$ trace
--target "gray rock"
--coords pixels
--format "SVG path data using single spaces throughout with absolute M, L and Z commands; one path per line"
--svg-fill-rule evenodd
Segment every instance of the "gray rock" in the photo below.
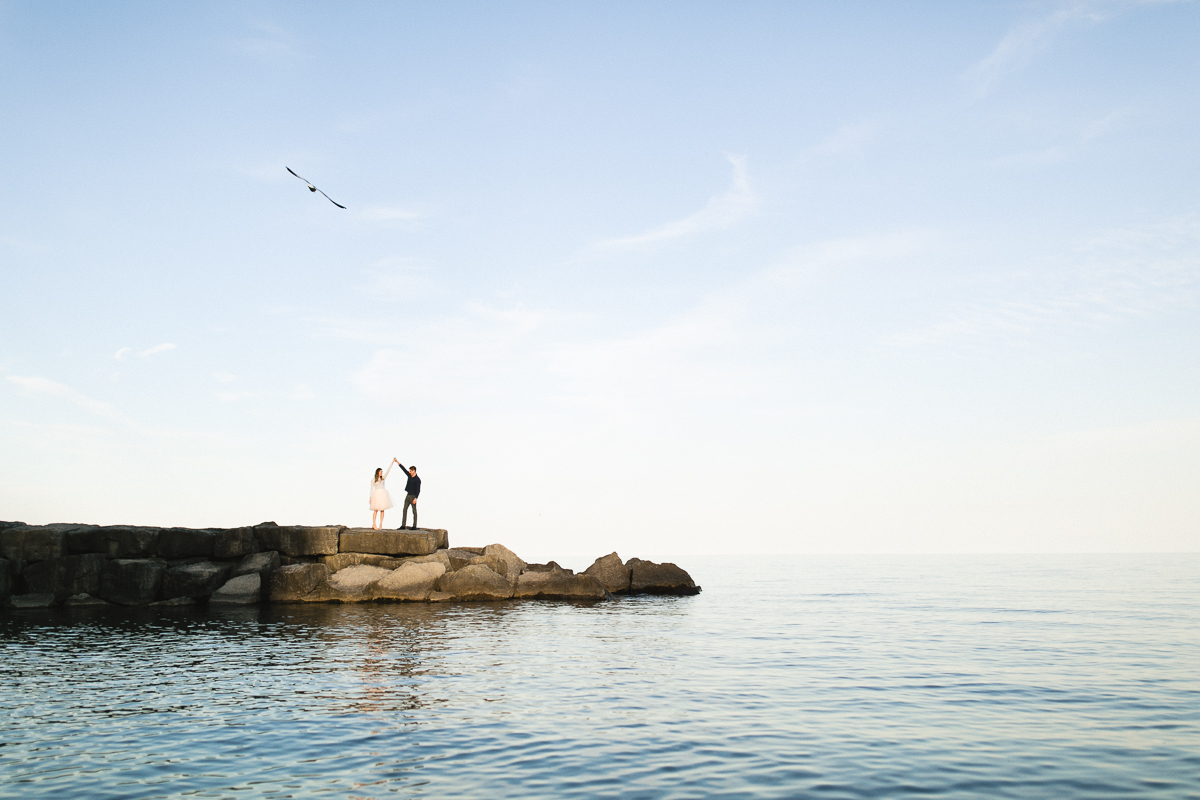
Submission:
M 453 571 L 461 569 L 470 564 L 471 560 L 476 557 L 482 555 L 482 552 L 475 552 L 475 548 L 470 549 L 460 548 L 451 548 L 438 552 L 443 554 L 449 563 L 448 571 Z M 481 551 L 482 547 L 477 549 Z
M 213 557 L 219 560 L 233 560 L 257 553 L 261 550 L 253 527 L 242 527 L 230 529 L 214 529 L 216 540 L 214 544 Z
M 617 553 L 613 552 L 594 561 L 592 565 L 585 570 L 583 574 L 596 578 L 605 589 L 612 593 L 623 593 L 629 590 L 631 569 L 624 564 Z
M 496 557 L 508 563 L 508 567 L 507 572 L 516 571 L 518 574 L 527 567 L 527 563 L 506 547 L 500 544 L 493 544 L 485 546 L 483 555 Z
M 303 602 L 312 591 L 327 581 L 331 573 L 325 564 L 294 564 L 283 566 L 265 577 L 267 598 L 271 602 Z
M 336 555 L 318 557 L 318 561 L 327 565 L 334 572 L 347 568 L 364 564 L 391 570 L 400 566 L 406 559 L 383 555 L 360 553 L 340 553 Z
M 346 568 L 335 573 L 330 577 L 324 587 L 330 598 L 346 602 L 361 602 L 373 599 L 373 586 L 382 579 L 392 574 L 390 570 L 366 565 L 359 565 Z
M 377 599 L 420 601 L 428 599 L 438 580 L 446 571 L 444 565 L 436 560 L 427 562 L 408 562 L 381 579 L 375 587 L 375 595 Z
M 445 550 L 440 550 L 432 554 L 424 556 L 409 557 L 401 560 L 404 563 L 414 563 L 418 564 L 425 563 L 440 563 L 446 572 L 452 569 L 450 559 Z
M 349 528 L 342 532 L 340 539 L 340 553 L 366 553 L 384 555 L 409 555 L 416 556 L 432 554 L 437 550 L 438 534 L 427 531 L 374 530 L 361 528 Z
M 66 554 L 65 539 L 67 532 L 84 526 L 58 524 L 57 525 L 16 527 L 0 530 L 0 557 L 14 562 L 17 571 L 21 573 L 28 564 L 52 558 L 60 557 Z
M 11 573 L 12 562 L 6 559 L 0 559 L 0 601 L 7 599 L 12 593 L 12 571 Z
M 67 598 L 64 604 L 69 607 L 98 606 L 106 606 L 111 605 L 105 601 L 86 593 L 81 593 Z
M 27 527 L 26 523 L 18 521 L 0 521 L 0 530 L 17 527 Z
M 673 563 L 658 564 L 633 558 L 627 564 L 631 571 L 629 593 L 638 594 L 690 595 L 698 594 L 701 590 L 694 582 L 688 573 Z
M 27 591 L 31 593 L 51 593 L 60 599 L 82 593 L 96 594 L 99 590 L 101 577 L 106 562 L 105 557 L 97 553 L 91 553 L 51 558 L 34 563 L 27 567 L 23 574 Z
M 254 604 L 260 601 L 262 577 L 258 572 L 240 575 L 232 578 L 210 596 L 209 604 Z
M 336 526 L 314 527 L 302 527 L 298 526 L 282 527 L 273 524 L 256 526 L 255 533 L 261 549 L 278 551 L 282 555 L 291 557 L 308 556 L 333 555 L 338 553 L 338 541 L 341 528 Z
M 560 571 L 550 572 L 527 572 L 520 575 L 513 593 L 513 598 L 544 598 L 590 600 L 602 600 L 610 595 L 595 577 L 583 574 L 575 575 Z
M 107 561 L 102 575 L 99 596 L 104 600 L 123 605 L 146 605 L 157 600 L 166 568 L 162 561 L 146 559 L 116 559 Z
M 100 527 L 88 527 L 70 531 L 66 535 L 68 550 L 73 553 L 97 553 L 109 558 L 137 558 L 153 556 L 157 551 L 160 528 L 137 526 L 102 526 Z
M 257 574 L 274 571 L 280 568 L 281 564 L 279 553 L 275 551 L 266 551 L 245 556 L 231 572 L 231 577 L 237 577 L 250 574 Z
M 15 595 L 9 598 L 9 604 L 14 608 L 46 608 L 51 606 L 55 600 L 55 596 L 50 593 L 31 594 Z
M 207 561 L 169 568 L 164 574 L 161 595 L 167 599 L 182 597 L 194 598 L 209 596 L 224 583 L 232 568 L 229 564 Z
M 520 570 L 511 562 L 502 559 L 499 555 L 493 554 L 473 557 L 468 563 L 470 565 L 483 565 L 512 582 L 520 575 Z
M 212 530 L 181 528 L 170 528 L 161 530 L 158 543 L 158 556 L 167 559 L 176 559 L 198 557 L 213 558 L 217 537 Z
M 444 574 L 437 579 L 436 589 L 463 600 L 490 600 L 511 598 L 513 591 L 512 583 L 484 565 L 467 565 L 456 571 Z

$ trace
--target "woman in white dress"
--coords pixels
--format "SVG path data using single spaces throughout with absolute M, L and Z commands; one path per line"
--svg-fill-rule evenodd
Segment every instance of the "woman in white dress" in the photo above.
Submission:
M 372 511 L 372 529 L 381 530 L 385 511 L 393 506 L 390 496 L 386 489 L 385 484 L 386 477 L 390 473 L 391 465 L 390 465 L 385 473 L 381 467 L 375 471 L 371 486 L 371 491 L 369 504 Z

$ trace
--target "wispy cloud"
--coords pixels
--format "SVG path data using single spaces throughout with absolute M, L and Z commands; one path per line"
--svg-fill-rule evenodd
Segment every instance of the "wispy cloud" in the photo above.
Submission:
M 117 415 L 109 404 L 94 400 L 63 384 L 41 377 L 8 375 L 7 380 L 15 385 L 27 396 L 38 396 L 51 397 L 66 401 L 90 413 L 109 419 L 117 419 Z
M 163 343 L 149 348 L 139 353 L 139 357 L 144 358 L 152 356 L 175 349 L 177 349 L 177 345 L 170 343 Z
M 123 360 L 125 356 L 133 352 L 131 347 L 123 347 L 114 353 L 114 360 Z
M 1117 230 L 1096 237 L 1051 258 L 1036 269 L 1017 272 L 992 293 L 991 299 L 962 305 L 929 327 L 886 338 L 884 343 L 898 347 L 921 347 L 957 342 L 978 342 L 1002 339 L 1021 340 L 1048 326 L 1096 326 L 1136 316 L 1146 316 L 1197 303 L 1200 284 L 1200 220 L 1190 218 Z
M 235 380 L 235 376 L 226 372 L 213 372 L 212 377 L 219 382 L 224 383 L 228 383 Z
M 633 236 L 615 238 L 602 241 L 595 245 L 596 249 L 605 250 L 648 245 L 691 236 L 705 231 L 725 229 L 751 214 L 758 204 L 758 199 L 750 185 L 746 156 L 728 155 L 732 168 L 732 180 L 727 191 L 710 199 L 702 209 L 692 214 Z
M 1051 12 L 1041 17 L 1023 20 L 1010 29 L 987 56 L 970 67 L 963 76 L 964 81 L 978 94 L 985 95 L 1003 78 L 1027 66 L 1036 56 L 1045 51 L 1060 32 L 1074 25 L 1093 24 L 1105 21 L 1132 7 L 1164 4 L 1175 0 L 1069 0 L 1054 5 Z

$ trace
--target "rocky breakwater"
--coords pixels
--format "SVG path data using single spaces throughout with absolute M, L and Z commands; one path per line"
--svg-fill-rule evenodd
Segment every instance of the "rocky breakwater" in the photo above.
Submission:
M 555 564 L 529 564 L 500 543 L 479 547 L 450 547 L 447 531 L 439 529 L 385 530 L 339 526 L 281 526 L 271 523 L 228 529 L 203 529 L 57 524 L 32 527 L 19 522 L 0 522 L 0 605 L 10 608 L 95 605 L 143 606 L 156 605 L 339 602 L 441 602 L 543 598 L 598 601 L 629 594 L 697 594 L 701 590 L 684 570 L 671 563 L 659 564 L 634 558 L 625 563 L 615 552 L 599 559 L 579 574 Z

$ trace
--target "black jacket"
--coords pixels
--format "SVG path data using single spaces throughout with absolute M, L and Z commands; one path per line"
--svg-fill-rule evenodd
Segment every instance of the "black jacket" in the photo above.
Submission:
M 420 493 L 421 483 L 420 477 L 412 475 L 409 475 L 406 484 L 406 493 L 410 494 L 414 497 L 418 497 Z M 398 464 L 407 475 L 409 469 L 402 464 Z

